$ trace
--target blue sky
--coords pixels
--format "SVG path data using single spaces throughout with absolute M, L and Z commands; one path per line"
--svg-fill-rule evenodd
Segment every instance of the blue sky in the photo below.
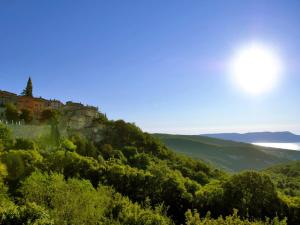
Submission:
M 300 31 L 299 27 L 300 15 L 300 1 L 235 1 L 221 0 L 217 1 L 143 0 L 77 1 L 73 0 L 23 1 L 0 1 L 0 89 L 21 93 L 29 74 L 33 79 L 35 95 L 67 101 L 72 100 L 97 106 L 112 119 L 123 119 L 135 123 L 146 131 L 153 132 L 190 133 L 263 131 L 289 130 L 300 134 L 300 75 Z M 229 73 L 225 65 L 238 47 L 254 40 L 262 42 L 277 49 L 285 65 L 283 78 L 277 88 L 265 95 L 257 97 L 250 96 L 238 89 L 229 79 Z

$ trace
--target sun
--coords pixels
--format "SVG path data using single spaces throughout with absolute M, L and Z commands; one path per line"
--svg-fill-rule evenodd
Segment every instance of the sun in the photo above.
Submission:
M 254 43 L 242 48 L 236 53 L 231 62 L 231 72 L 233 80 L 241 89 L 253 95 L 260 95 L 269 91 L 273 89 L 278 83 L 282 69 L 282 65 L 281 61 L 275 52 L 271 49 L 261 44 Z

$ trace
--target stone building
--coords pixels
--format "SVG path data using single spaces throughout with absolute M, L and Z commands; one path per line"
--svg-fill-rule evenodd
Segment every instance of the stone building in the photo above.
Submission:
M 27 96 L 19 96 L 13 93 L 12 93 L 5 91 L 0 91 L 0 118 L 5 118 L 5 105 L 9 103 L 14 104 L 19 111 L 23 109 L 25 109 L 31 111 L 34 118 L 38 119 L 43 111 L 47 109 L 58 110 L 64 106 L 65 105 L 61 102 L 57 100 L 49 100 L 42 98 L 38 98 Z
M 47 100 L 45 100 L 41 98 L 34 98 L 26 96 L 19 96 L 18 98 L 17 105 L 17 109 L 19 110 L 26 109 L 32 112 L 33 116 L 35 117 L 39 117 L 43 110 L 44 111 L 47 107 Z
M 0 107 L 2 107 L 6 105 L 4 104 L 11 103 L 16 105 L 18 100 L 18 96 L 16 94 L 5 91 L 1 91 L 0 89 Z
M 48 103 L 48 107 L 51 109 L 57 110 L 61 109 L 64 105 L 63 103 L 58 100 L 53 99 L 55 100 L 49 100 Z

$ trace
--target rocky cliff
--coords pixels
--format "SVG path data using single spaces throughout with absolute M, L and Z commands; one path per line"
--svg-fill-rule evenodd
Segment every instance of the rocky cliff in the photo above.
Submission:
M 58 127 L 62 135 L 66 135 L 75 133 L 79 133 L 79 132 L 87 137 L 92 139 L 97 142 L 101 140 L 102 136 L 101 134 L 104 127 L 100 123 L 96 122 L 99 117 L 100 113 L 99 114 L 98 108 L 90 106 L 85 106 L 79 103 L 67 102 L 66 106 L 61 109 L 61 118 L 59 119 L 59 123 Z

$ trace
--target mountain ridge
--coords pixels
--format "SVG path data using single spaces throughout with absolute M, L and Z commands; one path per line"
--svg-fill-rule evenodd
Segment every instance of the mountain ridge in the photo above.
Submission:
M 268 142 L 289 143 L 295 143 L 300 142 L 300 135 L 295 134 L 289 131 L 272 132 L 266 131 L 264 132 L 258 132 L 238 133 L 219 133 L 205 134 L 201 134 L 198 136 L 202 136 L 227 140 L 241 142 L 249 143 L 262 142 Z

